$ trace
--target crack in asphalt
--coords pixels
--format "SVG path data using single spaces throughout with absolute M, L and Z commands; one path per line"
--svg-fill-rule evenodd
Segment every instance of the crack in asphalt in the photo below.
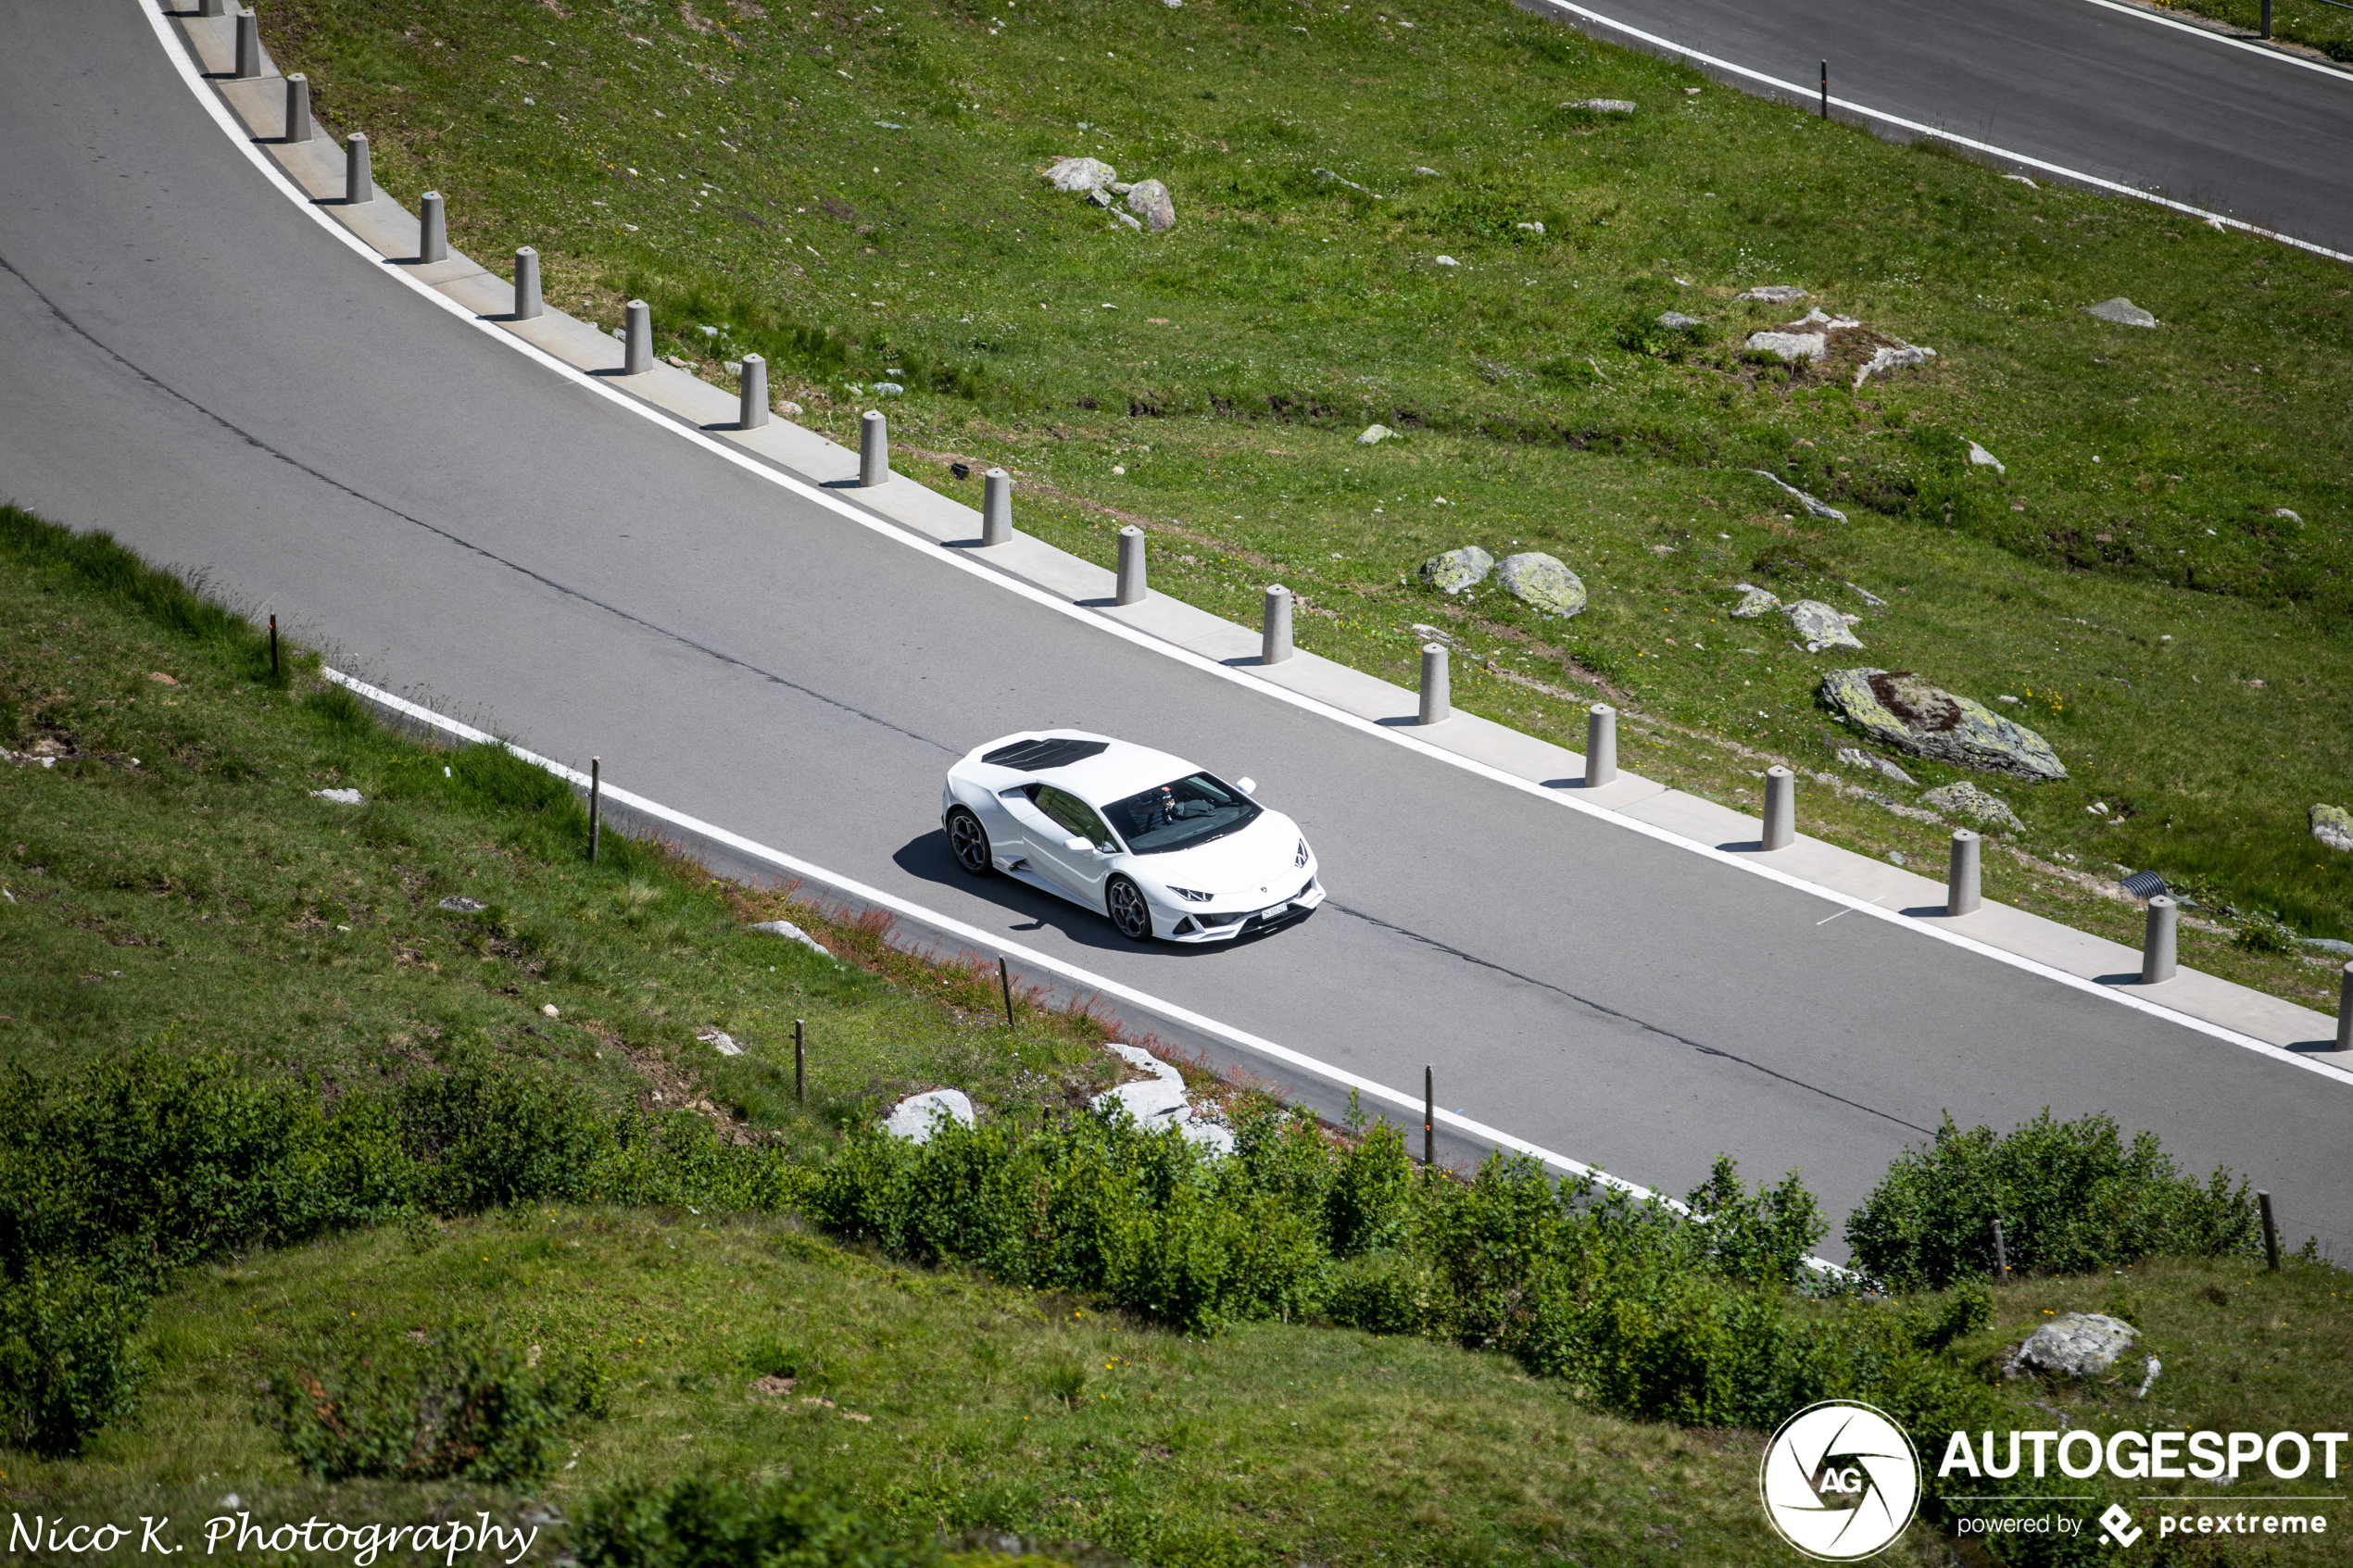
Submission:
M 1760 1062 L 1692 1038 L 1541 978 L 1519 972 L 1329 898 L 1326 906 L 1340 913 L 1472 965 L 1482 968 L 1557 995 L 1584 1009 L 1685 1046 L 1700 1054 L 1724 1059 L 1791 1085 L 1931 1137 L 1934 1131 L 1772 1068 Z
M 202 416 L 258 451 L 333 489 L 557 593 L 703 656 L 955 757 L 963 750 L 796 682 L 638 615 L 497 553 L 449 530 L 403 511 L 322 471 L 267 442 L 182 392 L 110 346 L 72 318 L 2 255 L 0 268 L 20 283 L 57 321 L 141 381 Z

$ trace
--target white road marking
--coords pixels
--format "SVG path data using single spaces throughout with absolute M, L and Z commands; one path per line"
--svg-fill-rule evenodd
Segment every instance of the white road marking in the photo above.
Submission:
M 1831 915 L 1817 922 L 1818 927 L 1840 917 L 1846 913 L 1853 912 L 1853 907 L 1839 909 Z M 1882 895 L 1869 901 L 1870 905 L 1877 905 L 1892 895 Z

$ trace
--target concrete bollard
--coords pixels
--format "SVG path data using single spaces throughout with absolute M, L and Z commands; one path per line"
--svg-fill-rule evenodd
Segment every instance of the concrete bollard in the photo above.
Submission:
M 861 442 L 860 485 L 863 487 L 879 486 L 891 478 L 887 420 L 879 410 L 868 410 L 862 417 Z
M 1794 839 L 1794 775 L 1788 768 L 1777 765 L 1767 770 L 1761 847 L 1768 852 L 1788 847 Z
M 1270 665 L 1290 659 L 1294 654 L 1292 625 L 1293 594 L 1285 585 L 1270 585 L 1265 591 L 1261 665 Z
M 2342 972 L 2340 991 L 2340 1010 L 2338 1016 L 2334 1049 L 2339 1052 L 2353 1052 L 2353 962 L 2347 962 Z
M 624 316 L 624 362 L 623 373 L 631 376 L 647 373 L 652 369 L 652 361 L 649 306 L 644 300 L 633 300 L 626 303 Z
M 284 141 L 289 144 L 306 143 L 313 139 L 314 126 L 310 110 L 308 78 L 304 73 L 295 73 L 285 79 L 285 118 Z
M 2176 900 L 2168 896 L 2158 895 L 2148 899 L 2141 984 L 2155 985 L 2169 981 L 2176 975 L 2176 931 L 2178 913 Z
M 523 246 L 515 253 L 513 318 L 518 320 L 537 319 L 543 312 L 538 254 L 535 247 Z
M 762 356 L 752 354 L 744 357 L 739 378 L 739 429 L 747 430 L 765 425 L 771 418 L 766 363 Z
M 235 12 L 234 77 L 239 80 L 255 80 L 261 76 L 261 50 L 256 11 L 249 6 Z
M 361 205 L 373 201 L 374 195 L 368 136 L 363 132 L 353 132 L 346 138 L 346 205 Z
M 1422 647 L 1418 724 L 1427 726 L 1442 722 L 1451 717 L 1451 700 L 1448 649 L 1442 645 L 1429 642 Z
M 1617 774 L 1615 708 L 1605 704 L 1594 704 L 1589 708 L 1584 787 L 1599 787 L 1615 782 Z
M 1116 605 L 1126 606 L 1141 602 L 1148 596 L 1146 542 L 1143 529 L 1132 524 L 1121 528 L 1118 537 L 1117 571 L 1115 599 Z
M 1981 907 L 1981 835 L 1969 830 L 1956 830 L 1952 836 L 1948 878 L 1946 914 L 1955 917 L 1969 914 Z
M 982 545 L 986 547 L 1008 543 L 1013 535 L 1011 509 L 1011 476 L 1003 468 L 992 468 L 985 472 Z
M 419 263 L 427 264 L 447 260 L 448 254 L 444 198 L 437 191 L 426 191 L 420 197 L 420 223 Z
M 220 18 L 226 16 L 225 0 L 199 0 L 197 15 L 204 18 Z

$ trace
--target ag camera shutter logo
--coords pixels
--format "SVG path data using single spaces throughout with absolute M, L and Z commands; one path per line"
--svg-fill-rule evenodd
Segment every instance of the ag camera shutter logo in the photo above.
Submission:
M 1759 1475 L 1760 1496 L 1768 1520 L 1785 1541 L 1804 1555 L 1825 1562 L 1855 1562 L 1878 1554 L 1900 1537 L 1916 1514 L 1921 1489 L 1920 1467 L 1913 1446 L 1902 1429 L 1881 1411 L 1859 1402 L 1830 1400 L 1806 1407 L 1783 1423 L 1767 1447 Z

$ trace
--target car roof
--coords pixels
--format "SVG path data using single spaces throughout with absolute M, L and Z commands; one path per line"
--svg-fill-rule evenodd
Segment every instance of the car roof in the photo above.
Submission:
M 1100 807 L 1202 770 L 1183 758 L 1108 736 L 1070 729 L 1020 732 L 978 746 L 965 760 L 968 768 L 991 788 L 1000 790 L 1028 780 L 1050 784 Z M 993 755 L 1005 755 L 1002 763 L 988 760 Z

